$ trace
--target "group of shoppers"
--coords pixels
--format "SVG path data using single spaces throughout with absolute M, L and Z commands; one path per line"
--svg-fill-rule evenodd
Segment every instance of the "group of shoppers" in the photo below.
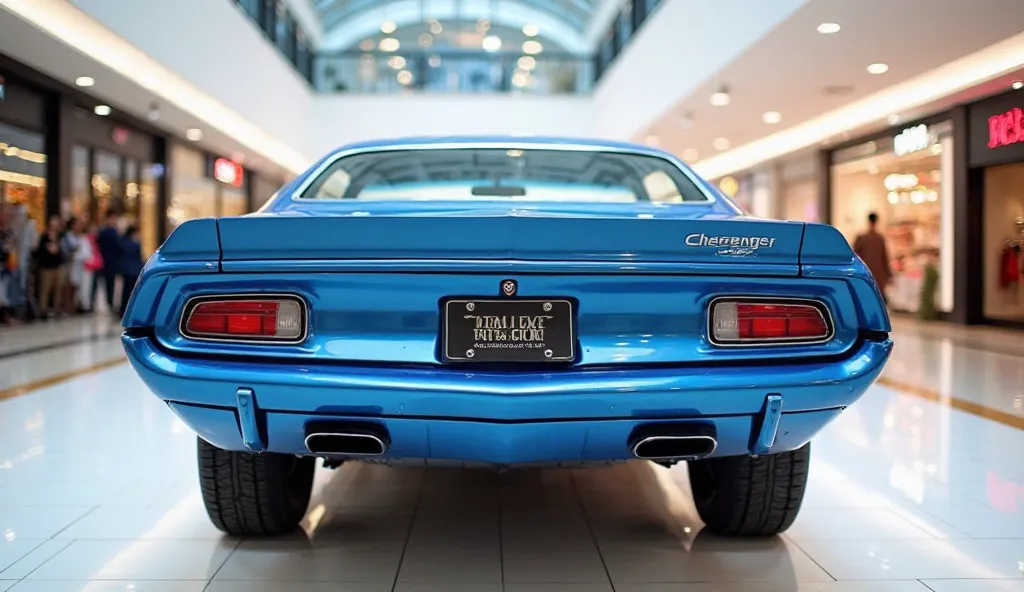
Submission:
M 103 289 L 108 310 L 120 316 L 121 308 L 126 304 L 143 266 L 142 252 L 137 229 L 130 225 L 115 212 L 108 212 L 101 227 L 78 218 L 62 219 L 56 216 L 50 219 L 42 233 L 38 233 L 35 221 L 29 218 L 23 204 L 0 212 L 0 323 L 6 324 L 43 318 L 48 319 L 93 312 L 98 290 Z M 114 297 L 118 279 L 122 281 L 120 298 Z

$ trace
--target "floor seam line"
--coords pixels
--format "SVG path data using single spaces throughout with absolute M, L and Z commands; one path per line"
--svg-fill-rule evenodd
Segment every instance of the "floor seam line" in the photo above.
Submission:
M 403 545 L 402 552 L 397 565 L 393 582 L 391 588 L 391 592 L 395 592 L 399 580 L 402 567 L 409 545 L 422 499 L 428 474 L 429 468 L 424 468 L 421 482 L 412 514 L 408 531 Z
M 839 582 L 838 578 L 837 578 L 823 566 L 805 549 L 794 539 L 784 534 L 779 535 L 786 541 L 792 544 L 805 556 L 835 582 Z
M 587 529 L 596 550 L 612 592 L 616 592 L 615 584 L 610 576 L 610 572 L 602 551 L 600 545 L 597 540 L 590 517 L 580 494 L 575 471 L 570 470 L 569 474 L 573 492 L 576 498 L 585 521 Z
M 212 575 L 204 586 L 203 592 L 211 585 L 216 577 L 244 541 L 246 537 L 240 537 L 238 541 Z

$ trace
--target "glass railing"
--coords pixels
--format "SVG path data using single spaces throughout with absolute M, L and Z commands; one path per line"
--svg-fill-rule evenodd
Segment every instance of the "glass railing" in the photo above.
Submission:
M 552 95 L 589 93 L 594 82 L 593 59 L 589 57 L 549 54 L 526 56 L 520 53 L 450 52 L 437 51 L 392 53 L 378 52 L 352 52 L 316 55 L 313 82 L 316 89 L 324 93 L 392 93 L 404 91 L 447 93 L 514 93 Z

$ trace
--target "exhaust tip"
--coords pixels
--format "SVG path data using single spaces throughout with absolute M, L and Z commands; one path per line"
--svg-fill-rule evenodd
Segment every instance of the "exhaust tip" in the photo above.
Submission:
M 306 436 L 305 445 L 310 452 L 317 454 L 324 454 L 354 456 L 381 456 L 387 449 L 387 445 L 383 439 L 372 434 L 332 432 L 315 432 Z
M 635 457 L 646 460 L 693 460 L 708 456 L 714 452 L 717 447 L 717 440 L 711 436 L 701 435 L 660 435 L 646 437 L 637 441 L 633 448 L 632 452 Z

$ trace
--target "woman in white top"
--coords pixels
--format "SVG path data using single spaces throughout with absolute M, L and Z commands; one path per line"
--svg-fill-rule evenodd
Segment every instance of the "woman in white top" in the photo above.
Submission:
M 62 242 L 67 268 L 67 277 L 69 286 L 68 299 L 63 307 L 65 311 L 72 313 L 83 309 L 82 293 L 87 286 L 91 288 L 91 278 L 86 277 L 85 262 L 92 257 L 91 246 L 87 238 L 82 233 L 83 226 L 82 221 L 76 218 L 71 218 L 68 223 L 68 228 Z

